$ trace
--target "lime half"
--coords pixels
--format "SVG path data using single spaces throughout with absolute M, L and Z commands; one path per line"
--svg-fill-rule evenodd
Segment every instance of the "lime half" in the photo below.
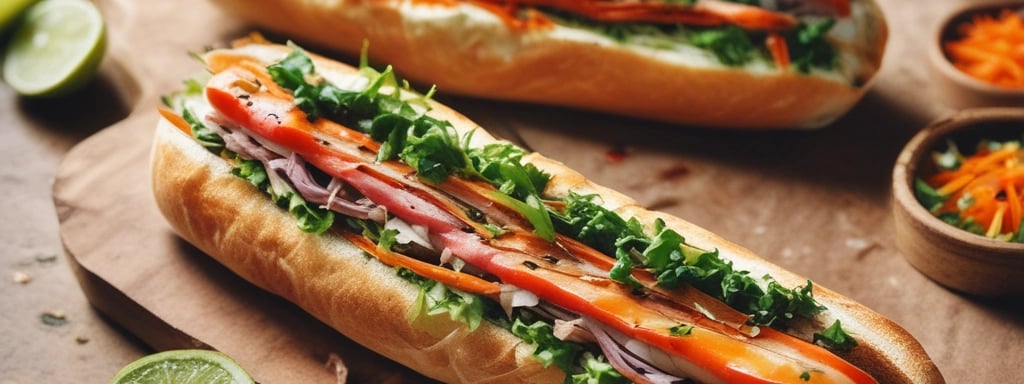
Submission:
M 23 95 L 41 97 L 58 96 L 73 92 L 90 81 L 97 71 L 105 50 L 105 28 L 101 13 L 91 2 L 84 0 L 44 0 L 30 6 L 15 28 L 6 51 L 3 66 L 3 78 L 14 90 Z
M 145 356 L 127 365 L 111 380 L 110 384 L 242 384 L 252 384 L 253 380 L 238 363 L 223 353 L 209 350 L 191 349 L 171 350 Z

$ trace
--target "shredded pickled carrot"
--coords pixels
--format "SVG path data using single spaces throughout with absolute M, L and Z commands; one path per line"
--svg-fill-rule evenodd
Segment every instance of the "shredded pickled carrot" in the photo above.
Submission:
M 773 32 L 768 34 L 766 40 L 766 44 L 777 67 L 781 70 L 787 70 L 790 64 L 790 57 L 787 44 L 784 38 L 778 33 Z
M 158 107 L 158 111 L 162 117 L 171 123 L 180 130 L 187 134 L 191 135 L 191 127 L 184 119 L 184 118 L 169 108 L 161 106 Z
M 500 292 L 500 285 L 484 280 L 475 276 L 455 271 L 436 265 L 428 263 L 400 254 L 387 250 L 383 250 L 366 238 L 360 235 L 344 231 L 341 235 L 364 251 L 372 255 L 387 265 L 395 267 L 404 267 L 422 276 L 442 283 L 450 287 L 458 289 L 468 293 L 478 294 L 490 297 L 496 297 Z
M 1018 10 L 1004 9 L 997 16 L 989 14 L 975 16 L 969 21 L 957 26 L 962 39 L 945 43 L 944 47 L 954 66 L 973 77 L 998 86 L 1012 88 L 1024 88 L 1024 15 Z
M 1024 214 L 1024 150 L 1016 143 L 1007 143 L 995 151 L 982 150 L 966 158 L 957 169 L 940 172 L 926 179 L 939 195 L 947 196 L 947 200 L 937 213 L 958 213 L 963 220 L 970 218 L 983 227 L 989 237 L 1012 235 L 1019 231 Z M 966 196 L 973 200 L 971 206 L 961 209 L 957 202 Z

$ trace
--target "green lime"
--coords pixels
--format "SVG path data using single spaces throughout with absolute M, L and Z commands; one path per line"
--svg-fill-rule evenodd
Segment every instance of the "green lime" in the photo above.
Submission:
M 36 0 L 5 0 L 0 3 L 0 31 L 5 30 L 11 22 Z
M 84 0 L 44 0 L 30 6 L 14 30 L 7 48 L 3 68 L 3 79 L 15 90 L 22 95 L 37 97 L 59 96 L 72 92 L 85 85 L 96 73 L 105 51 L 105 28 L 101 13 L 91 2 Z
M 111 380 L 109 384 L 252 384 L 253 380 L 238 363 L 225 354 L 211 350 L 191 349 L 171 350 L 145 356 L 131 363 L 120 370 Z

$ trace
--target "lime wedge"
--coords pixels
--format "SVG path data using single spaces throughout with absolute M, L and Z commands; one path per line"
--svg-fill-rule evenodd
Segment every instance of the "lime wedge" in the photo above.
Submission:
M 97 71 L 105 50 L 105 29 L 102 15 L 91 2 L 84 0 L 43 0 L 30 6 L 14 30 L 7 48 L 3 66 L 3 79 L 16 91 L 24 96 L 39 97 L 60 96 L 74 91 L 88 83 Z
M 109 384 L 252 384 L 253 380 L 238 363 L 223 353 L 209 350 L 191 349 L 171 350 L 145 356 L 131 363 L 120 370 L 111 380 Z

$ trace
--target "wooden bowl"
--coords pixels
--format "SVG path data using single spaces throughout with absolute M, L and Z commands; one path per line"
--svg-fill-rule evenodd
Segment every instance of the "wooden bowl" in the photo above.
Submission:
M 954 290 L 982 296 L 1016 296 L 1024 294 L 1024 244 L 1000 241 L 971 233 L 948 224 L 935 217 L 915 198 L 913 186 L 915 177 L 936 172 L 929 155 L 934 151 L 943 151 L 947 148 L 946 139 L 952 139 L 961 149 L 972 148 L 983 138 L 997 140 L 1020 139 L 1024 130 L 1024 108 L 982 108 L 964 110 L 950 117 L 933 122 L 914 136 L 898 156 L 893 173 L 893 204 L 897 247 L 911 265 L 937 282 Z
M 957 26 L 969 20 L 976 15 L 983 14 L 997 15 L 1001 10 L 1009 8 L 1024 10 L 1024 1 L 1017 0 L 1013 1 L 979 2 L 969 4 L 954 11 L 938 23 L 934 33 L 930 36 L 929 47 L 930 74 L 935 87 L 938 99 L 951 108 L 958 109 L 993 106 L 1024 107 L 1024 88 L 1011 88 L 997 86 L 973 77 L 957 68 L 953 65 L 943 48 L 944 42 L 959 38 Z

